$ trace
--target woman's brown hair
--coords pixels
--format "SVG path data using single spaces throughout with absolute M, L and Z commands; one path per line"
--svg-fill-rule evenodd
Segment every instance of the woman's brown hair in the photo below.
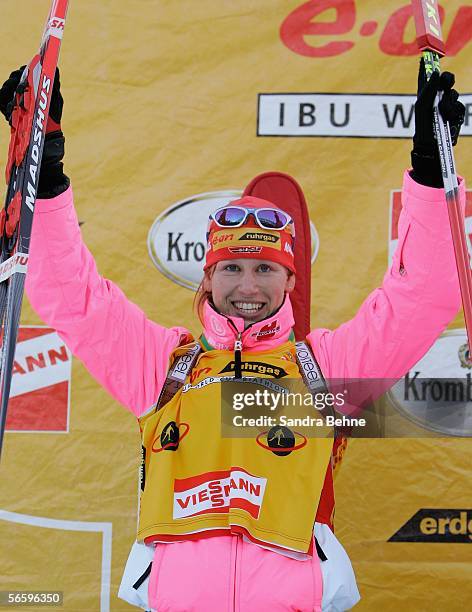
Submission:
M 203 278 L 196 292 L 193 303 L 194 312 L 196 313 L 202 325 L 204 325 L 203 314 L 203 310 L 205 302 L 210 299 L 212 295 L 210 291 L 204 291 L 203 284 L 204 280 Z M 213 274 L 216 264 L 214 264 L 204 273 L 206 277 L 211 278 Z

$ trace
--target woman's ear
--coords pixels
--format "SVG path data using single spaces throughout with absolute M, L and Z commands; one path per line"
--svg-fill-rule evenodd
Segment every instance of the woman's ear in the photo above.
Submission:
M 210 293 L 212 292 L 212 279 L 214 268 L 214 266 L 213 266 L 204 272 L 204 276 L 202 280 L 202 287 L 205 292 Z
M 211 293 L 211 279 L 207 276 L 206 272 L 202 282 L 202 284 L 203 290 L 208 293 Z
M 289 271 L 288 276 L 285 288 L 286 293 L 290 293 L 294 289 L 296 280 L 295 274 Z

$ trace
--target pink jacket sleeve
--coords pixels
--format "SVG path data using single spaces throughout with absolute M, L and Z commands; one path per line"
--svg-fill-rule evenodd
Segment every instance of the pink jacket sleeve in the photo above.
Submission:
M 65 192 L 54 199 L 37 201 L 33 225 L 26 283 L 26 292 L 33 308 L 48 325 L 56 329 L 73 354 L 81 359 L 92 375 L 120 402 L 138 416 L 151 407 L 156 401 L 165 379 L 170 353 L 189 332 L 180 326 L 168 329 L 148 320 L 142 310 L 128 300 L 117 286 L 99 275 L 93 257 L 83 243 L 73 202 L 72 188 Z
M 374 290 L 366 299 L 353 319 L 343 324 L 335 330 L 315 329 L 307 336 L 315 355 L 326 378 L 349 379 L 363 378 L 382 379 L 399 379 L 423 356 L 460 309 L 461 299 L 444 190 L 425 187 L 414 182 L 406 171 L 404 178 L 402 194 L 402 210 L 399 221 L 398 243 L 391 266 L 386 273 L 381 287 Z M 460 199 L 465 210 L 465 185 L 462 179 L 460 185 Z

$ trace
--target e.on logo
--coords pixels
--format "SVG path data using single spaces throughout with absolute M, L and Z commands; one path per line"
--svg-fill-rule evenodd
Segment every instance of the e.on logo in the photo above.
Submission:
M 55 331 L 50 328 L 20 326 L 13 367 L 12 382 L 6 426 L 6 431 L 34 431 L 63 432 L 68 431 L 68 423 L 71 370 L 71 354 L 64 343 Z
M 283 43 L 294 52 L 302 56 L 318 58 L 340 55 L 352 49 L 355 45 L 353 38 L 358 35 L 365 37 L 370 37 L 378 34 L 378 45 L 381 51 L 387 55 L 400 56 L 418 55 L 418 47 L 414 33 L 411 2 L 397 9 L 381 24 L 376 20 L 366 20 L 359 24 L 356 0 L 311 0 L 304 3 L 289 14 L 282 23 L 280 29 L 280 36 Z M 454 56 L 462 50 L 472 37 L 472 6 L 465 5 L 458 8 L 454 16 L 447 14 L 443 7 L 439 6 L 441 22 L 446 21 L 451 24 L 445 40 L 446 52 L 447 56 Z M 371 2 L 372 9 L 378 14 L 381 3 Z M 411 40 L 404 41 L 408 33 L 413 33 Z M 331 19 L 334 10 L 335 18 Z

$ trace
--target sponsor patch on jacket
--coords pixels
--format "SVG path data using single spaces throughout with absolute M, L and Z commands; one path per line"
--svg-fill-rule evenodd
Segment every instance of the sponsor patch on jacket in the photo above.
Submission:
M 246 383 L 261 386 L 275 393 L 286 393 L 286 388 L 271 378 L 263 378 L 256 376 L 242 376 L 242 378 L 237 380 L 240 383 Z M 206 377 L 194 384 L 188 383 L 184 384 L 182 388 L 182 393 L 186 393 L 192 390 L 200 390 L 211 384 L 217 384 L 227 382 L 234 382 L 235 380 L 234 375 L 226 375 L 224 376 L 214 376 Z
M 173 519 L 181 519 L 201 514 L 226 513 L 232 508 L 242 509 L 258 520 L 268 479 L 255 476 L 241 468 L 235 467 L 229 470 L 214 471 L 183 479 L 174 479 Z
M 244 372 L 254 372 L 261 375 L 268 375 L 278 379 L 287 376 L 287 372 L 283 368 L 261 362 L 251 361 L 243 361 L 241 364 L 241 370 Z M 235 361 L 231 361 L 218 373 L 235 372 Z
M 274 336 L 278 332 L 280 331 L 280 325 L 277 319 L 276 319 L 270 323 L 263 326 L 257 331 L 253 332 L 250 337 L 255 337 L 257 341 L 262 341 Z
M 296 359 L 294 355 L 289 351 L 286 351 L 281 357 L 281 359 L 289 361 L 294 362 L 296 363 Z

